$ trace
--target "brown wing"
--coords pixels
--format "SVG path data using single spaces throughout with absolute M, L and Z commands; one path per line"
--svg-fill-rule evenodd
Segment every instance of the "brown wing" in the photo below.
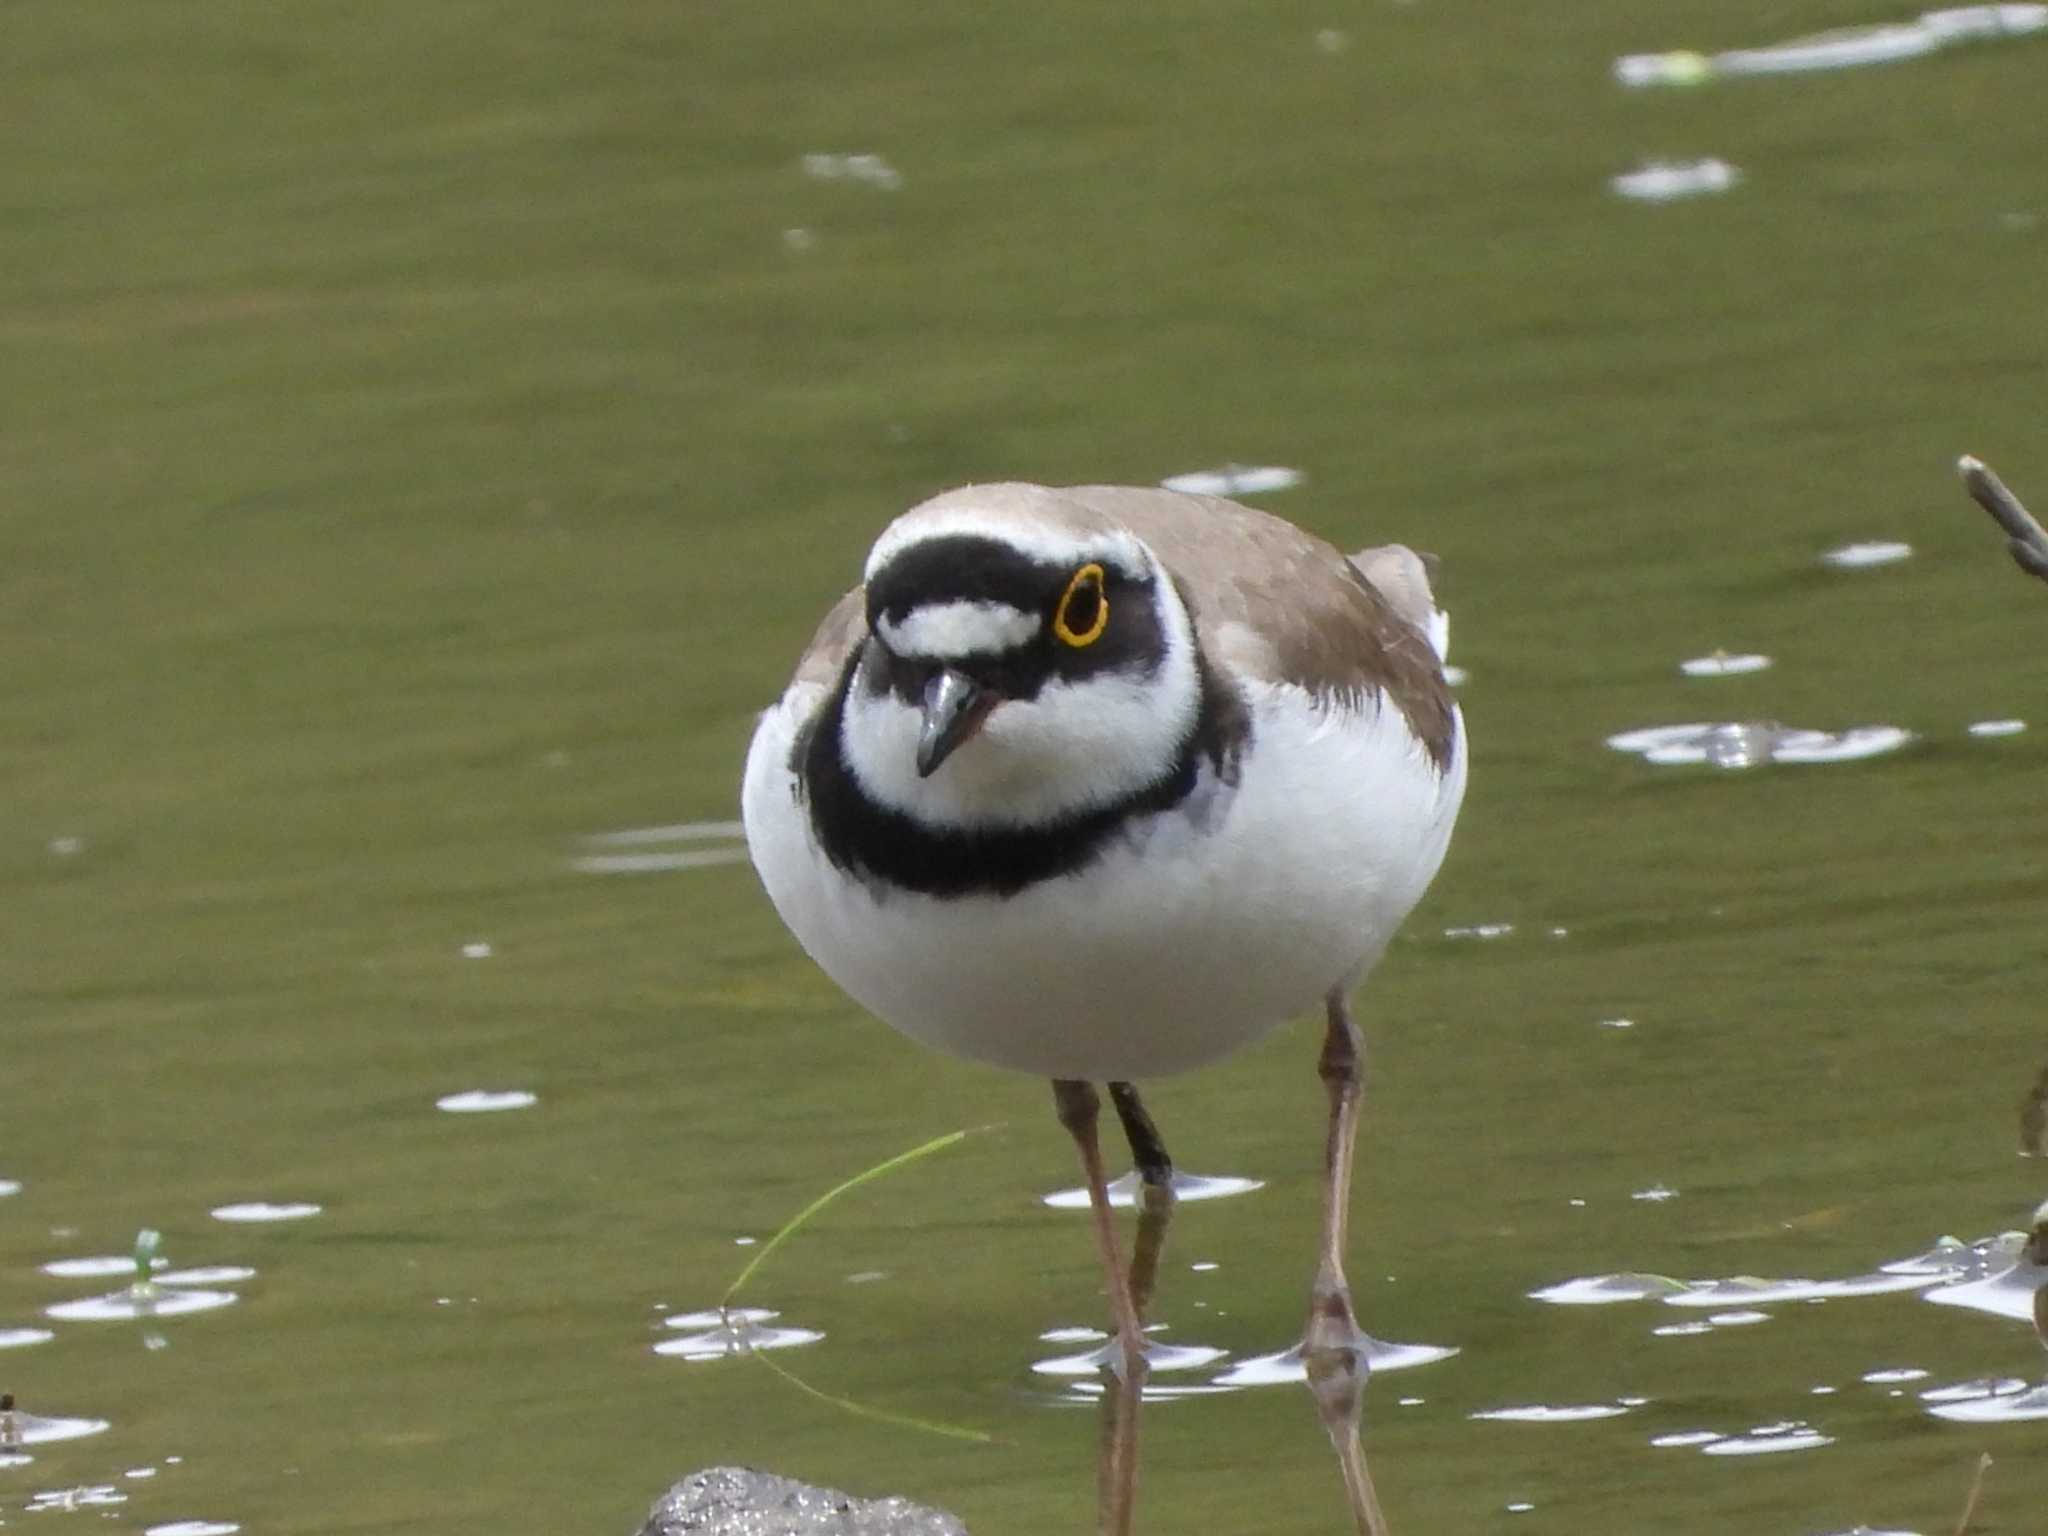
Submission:
M 864 588 L 857 586 L 842 597 L 825 616 L 799 661 L 793 679 L 793 683 L 813 683 L 828 687 L 835 684 L 851 651 L 867 638 L 868 630 L 865 611 Z
M 1100 517 L 1124 525 L 1146 542 L 1179 579 L 1206 647 L 1244 673 L 1301 685 L 1319 696 L 1354 705 L 1380 693 L 1394 702 L 1439 767 L 1449 767 L 1455 743 L 1453 703 L 1436 653 L 1425 635 L 1337 548 L 1283 520 L 1223 499 L 1144 488 L 1088 486 L 1064 493 Z

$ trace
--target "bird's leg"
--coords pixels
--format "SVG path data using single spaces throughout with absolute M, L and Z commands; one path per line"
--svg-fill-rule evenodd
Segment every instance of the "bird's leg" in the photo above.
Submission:
M 1154 1287 L 1174 1204 L 1173 1167 L 1164 1142 L 1132 1083 L 1110 1082 L 1109 1091 L 1141 1178 L 1140 1213 L 1129 1282 L 1134 1309 L 1141 1324 Z
M 1093 1085 L 1085 1081 L 1057 1079 L 1052 1084 L 1058 1118 L 1074 1140 L 1082 1162 L 1096 1238 L 1121 1349 L 1122 1369 L 1128 1377 L 1142 1369 L 1142 1330 L 1117 1245 L 1098 1139 L 1099 1097 Z
M 1142 1326 L 1117 1246 L 1098 1139 L 1099 1095 L 1086 1081 L 1055 1079 L 1053 1089 L 1057 1115 L 1076 1143 L 1083 1167 L 1098 1248 L 1110 1297 L 1117 1335 L 1111 1357 L 1110 1380 L 1106 1382 L 1098 1462 L 1098 1529 L 1102 1536 L 1129 1536 L 1135 1502 L 1138 1414 L 1145 1374 Z
M 1173 1164 L 1160 1134 L 1132 1083 L 1119 1081 L 1108 1084 L 1111 1099 L 1129 1143 L 1137 1170 L 1145 1184 L 1172 1189 Z
M 1137 1371 L 1108 1370 L 1099 1410 L 1098 1475 L 1098 1530 L 1101 1536 L 1130 1536 L 1135 1506 L 1138 1450 L 1138 1423 L 1142 1402 L 1144 1374 L 1142 1367 Z
M 1322 1239 L 1302 1351 L 1308 1381 L 1322 1421 L 1336 1452 L 1356 1527 L 1363 1536 L 1386 1536 L 1387 1529 L 1361 1448 L 1360 1421 L 1368 1370 L 1367 1339 L 1357 1323 L 1343 1262 L 1348 1222 L 1351 1171 L 1363 1088 L 1363 1045 L 1341 988 L 1327 998 L 1327 1030 L 1317 1069 L 1331 1101 L 1323 1180 Z

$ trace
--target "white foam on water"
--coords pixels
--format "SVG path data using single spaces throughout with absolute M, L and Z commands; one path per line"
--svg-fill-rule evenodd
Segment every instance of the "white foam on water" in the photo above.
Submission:
M 94 1418 L 39 1415 L 18 1410 L 13 1413 L 16 1445 L 25 1446 L 67 1441 L 102 1433 L 111 1427 L 109 1421 Z
M 1940 1305 L 1961 1307 L 2020 1321 L 2032 1321 L 2035 1293 L 2048 1279 L 2048 1270 L 2022 1262 L 1986 1278 L 1950 1285 L 1938 1285 L 1924 1293 L 1924 1300 Z
M 1307 1380 L 1300 1346 L 1276 1353 L 1248 1358 L 1233 1365 L 1215 1378 L 1218 1384 L 1230 1387 L 1300 1384 Z M 1457 1347 L 1398 1343 L 1366 1338 L 1367 1361 L 1370 1372 L 1375 1374 L 1424 1366 L 1455 1356 L 1459 1351 Z
M 1737 1310 L 1710 1314 L 1705 1321 L 1714 1328 L 1749 1326 L 1769 1321 L 1772 1315 L 1765 1312 L 1753 1310 Z
M 137 1260 L 131 1256 L 109 1255 L 95 1255 L 86 1257 L 50 1261 L 39 1267 L 42 1273 L 61 1278 L 100 1278 L 109 1276 L 134 1274 Z M 166 1268 L 169 1262 L 160 1256 L 149 1259 L 150 1268 L 154 1271 Z
M 1925 1379 L 1930 1373 L 1925 1369 L 1913 1367 L 1879 1369 L 1864 1373 L 1859 1379 L 1865 1383 L 1882 1385 L 1908 1382 Z
M 1661 203 L 1729 192 L 1742 181 L 1742 172 L 1735 166 L 1715 156 L 1686 161 L 1645 160 L 1636 170 L 1612 176 L 1609 182 L 1610 189 L 1618 195 L 1634 201 Z
M 1913 550 L 1910 544 L 1894 541 L 1858 541 L 1829 550 L 1820 557 L 1823 564 L 1840 569 L 1867 568 L 1897 563 L 1911 557 Z
M 2025 720 L 2014 718 L 2000 718 L 1973 722 L 1968 727 L 1968 734 L 1974 737 L 1985 738 L 2007 737 L 2022 733 L 2028 728 Z
M 859 182 L 886 191 L 898 191 L 903 183 L 902 174 L 879 154 L 863 153 L 808 153 L 802 156 L 801 164 L 805 175 L 817 180 L 842 180 Z
M 1931 1247 L 1919 1254 L 1879 1265 L 1881 1272 L 1903 1274 L 1922 1274 L 1949 1280 L 1973 1280 L 2011 1267 L 2019 1262 L 2028 1234 L 2017 1231 L 2007 1231 L 1966 1243 L 1949 1234 L 1939 1237 Z
M 723 1326 L 729 1318 L 734 1324 L 743 1325 L 765 1321 L 780 1316 L 778 1312 L 763 1308 L 740 1307 L 723 1310 L 709 1309 L 673 1315 L 663 1319 L 663 1327 L 701 1329 Z
M 1982 1377 L 1944 1387 L 1922 1391 L 1919 1396 L 1923 1402 L 1940 1405 L 1963 1403 L 2018 1395 L 2025 1392 L 2027 1385 L 2023 1380 L 2013 1377 Z
M 172 1289 L 138 1296 L 132 1288 L 106 1295 L 57 1304 L 45 1309 L 45 1316 L 64 1321 L 118 1321 L 165 1318 L 221 1308 L 235 1303 L 239 1298 L 235 1293 L 200 1289 Z
M 145 1528 L 144 1536 L 231 1536 L 242 1529 L 237 1523 L 200 1520 L 181 1520 Z
M 1233 1389 L 1212 1384 L 1159 1384 L 1148 1381 L 1141 1390 L 1141 1401 L 1150 1404 L 1225 1394 Z M 1093 1377 L 1076 1377 L 1065 1380 L 1065 1396 L 1054 1400 L 1064 1405 L 1095 1404 L 1107 1390 L 1099 1374 Z
M 768 1350 L 802 1346 L 821 1341 L 826 1335 L 818 1331 L 793 1327 L 771 1327 L 764 1321 L 778 1316 L 777 1312 L 735 1308 L 728 1316 L 731 1321 L 719 1323 L 703 1331 L 665 1340 L 651 1346 L 653 1354 L 699 1362 Z
M 1766 1279 L 1757 1277 L 1740 1276 L 1692 1283 L 1686 1289 L 1663 1298 L 1667 1305 L 1689 1308 L 1723 1308 L 1735 1303 L 1750 1306 L 1772 1302 L 1802 1300 L 1830 1294 L 1827 1282 L 1804 1279 Z
M 1979 1423 L 2006 1423 L 2048 1419 L 2048 1384 L 2015 1393 L 1998 1393 L 1986 1396 L 1941 1403 L 1927 1410 L 1934 1416 L 1954 1422 Z
M 1708 1319 L 1683 1323 L 1660 1325 L 1651 1330 L 1653 1336 L 1665 1337 L 1705 1335 L 1714 1331 L 1714 1326 Z
M 291 1221 L 308 1218 L 323 1212 L 320 1205 L 308 1202 L 283 1202 L 254 1201 L 229 1204 L 214 1208 L 210 1213 L 214 1220 L 231 1223 L 261 1223 Z
M 1710 677 L 1744 675 L 1768 669 L 1774 664 L 1770 656 L 1753 653 L 1734 654 L 1716 652 L 1709 655 L 1688 659 L 1679 664 L 1680 671 L 1688 677 Z
M 1720 1432 L 1714 1431 L 1697 1430 L 1673 1432 L 1652 1437 L 1648 1443 L 1655 1448 L 1684 1448 L 1711 1444 L 1725 1438 Z
M 1097 1342 L 1105 1339 L 1109 1336 L 1101 1329 L 1083 1326 L 1053 1328 L 1042 1332 L 1038 1337 L 1041 1342 L 1058 1343 Z
M 1702 1454 L 1717 1456 L 1742 1456 L 1786 1453 L 1819 1448 L 1834 1443 L 1833 1437 L 1824 1434 L 1804 1423 L 1795 1421 L 1782 1424 L 1758 1427 L 1740 1436 L 1726 1437 L 1701 1446 Z
M 1232 464 L 1209 470 L 1188 472 L 1168 477 L 1160 482 L 1163 488 L 1192 494 L 1231 497 L 1283 490 L 1300 484 L 1304 477 L 1301 471 L 1279 466 L 1241 466 Z
M 19 1181 L 10 1179 L 0 1179 L 0 1198 L 4 1198 L 18 1194 L 22 1186 Z
M 1468 1419 L 1504 1422 L 1535 1423 L 1574 1422 L 1610 1418 L 1626 1414 L 1630 1409 L 1619 1404 L 1587 1404 L 1583 1405 L 1525 1405 L 1468 1413 Z
M 538 1100 L 537 1094 L 524 1090 L 488 1090 L 476 1089 L 446 1095 L 436 1100 L 436 1108 L 451 1113 L 488 1113 L 521 1109 L 533 1106 Z
M 1631 1199 L 1638 1202 L 1661 1203 L 1677 1198 L 1679 1192 L 1660 1184 L 1656 1184 L 1632 1193 Z
M 1175 1170 L 1171 1181 L 1176 1203 L 1189 1203 L 1237 1196 L 1264 1188 L 1264 1181 L 1240 1176 L 1204 1176 Z M 1110 1205 L 1115 1208 L 1133 1208 L 1138 1204 L 1142 1183 L 1141 1176 L 1134 1170 L 1110 1182 L 1106 1187 Z M 1090 1203 L 1086 1188 L 1067 1188 L 1041 1197 L 1043 1205 L 1061 1209 L 1087 1209 Z
M 1558 1305 L 1602 1305 L 1666 1297 L 1683 1291 L 1686 1283 L 1666 1276 L 1627 1272 L 1569 1279 L 1528 1293 L 1530 1298 Z
M 82 1485 L 63 1489 L 38 1491 L 23 1507 L 26 1513 L 69 1511 L 118 1505 L 128 1501 L 128 1496 L 112 1485 Z
M 50 1340 L 54 1335 L 53 1331 L 32 1327 L 0 1328 L 0 1349 L 28 1347 Z
M 1227 1350 L 1208 1346 L 1170 1345 L 1148 1340 L 1141 1351 L 1149 1371 L 1159 1373 L 1193 1370 L 1213 1364 L 1227 1354 Z M 1121 1358 L 1121 1345 L 1111 1339 L 1091 1351 L 1032 1362 L 1031 1369 L 1034 1373 L 1053 1376 L 1094 1376 Z
M 1858 761 L 1896 751 L 1915 740 L 1912 732 L 1890 725 L 1858 726 L 1839 732 L 1789 728 L 1772 721 L 1737 721 L 1729 722 L 1695 722 L 1621 732 L 1607 738 L 1607 745 L 1614 750 L 1639 755 L 1654 765 L 1710 765 L 1726 769 L 1753 767 L 1768 763 L 1813 764 Z

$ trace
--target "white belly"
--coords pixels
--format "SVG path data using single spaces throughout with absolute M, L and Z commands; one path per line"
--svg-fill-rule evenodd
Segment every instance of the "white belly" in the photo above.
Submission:
M 1466 766 L 1462 719 L 1453 766 L 1440 775 L 1396 710 L 1324 713 L 1293 687 L 1250 687 L 1254 740 L 1234 788 L 1205 775 L 1192 796 L 1175 809 L 1142 819 L 1084 869 L 1007 896 L 933 897 L 878 889 L 834 867 L 818 846 L 788 763 L 795 728 L 819 706 L 824 690 L 801 684 L 761 718 L 747 762 L 742 809 L 752 858 L 775 907 L 808 953 L 852 998 L 909 1037 L 959 1056 L 1048 1077 L 1130 1081 L 1178 1073 L 1212 1062 L 1356 980 L 1377 958 L 1440 866 L 1463 792 Z

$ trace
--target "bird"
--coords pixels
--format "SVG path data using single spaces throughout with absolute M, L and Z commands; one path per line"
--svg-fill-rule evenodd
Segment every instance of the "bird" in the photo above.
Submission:
M 1172 1158 L 1135 1085 L 1206 1067 L 1320 1003 L 1327 1019 L 1317 1068 L 1328 1095 L 1321 1239 L 1303 1342 L 1311 1383 L 1343 1462 L 1345 1422 L 1355 1452 L 1365 1350 L 1342 1264 L 1364 1045 L 1347 1001 L 1440 869 L 1464 793 L 1469 758 L 1464 723 L 1442 668 L 1448 633 L 1424 559 L 1400 544 L 1349 555 L 1291 522 L 1232 501 L 1160 488 L 1003 482 L 948 489 L 896 516 L 870 547 L 860 581 L 828 610 L 778 701 L 760 715 L 746 756 L 741 809 L 751 860 L 776 912 L 814 962 L 860 1006 L 900 1032 L 943 1053 L 1044 1078 L 1081 1161 L 1124 1372 L 1142 1371 L 1142 1324 L 1121 1265 L 1100 1153 L 1098 1084 L 1106 1084 L 1148 1194 L 1171 1198 Z M 1361 1464 L 1344 1472 L 1362 1530 L 1371 1493 Z

